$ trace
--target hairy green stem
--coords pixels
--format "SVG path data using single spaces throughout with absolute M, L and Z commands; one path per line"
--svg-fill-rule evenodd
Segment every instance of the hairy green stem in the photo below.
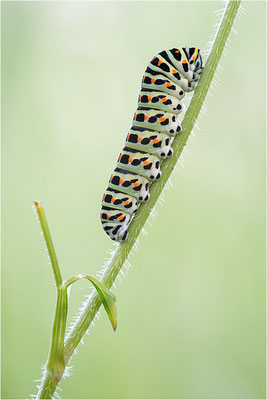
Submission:
M 66 327 L 68 303 L 67 292 L 67 287 L 64 286 L 62 282 L 62 278 L 58 262 L 55 251 L 50 232 L 44 210 L 42 204 L 35 200 L 34 203 L 39 219 L 48 251 L 54 275 L 57 288 L 57 296 L 56 309 L 53 322 L 51 340 L 48 358 L 46 363 L 44 372 L 37 396 L 37 399 L 48 399 L 52 398 L 56 388 L 65 370 L 64 345 Z
M 37 396 L 35 397 L 38 399 L 51 399 L 59 382 L 62 377 L 65 370 L 64 346 L 65 330 L 66 332 L 67 311 L 68 307 L 67 288 L 63 286 L 57 289 L 57 298 L 56 309 L 53 323 L 50 348 L 48 359 L 46 363 L 44 372 Z
M 131 250 L 150 213 L 159 197 L 173 170 L 187 142 L 189 136 L 194 126 L 196 120 L 202 107 L 212 81 L 234 21 L 241 1 L 229 1 L 225 8 L 224 14 L 221 20 L 210 52 L 202 74 L 182 123 L 183 129 L 181 133 L 176 136 L 172 145 L 174 152 L 172 157 L 164 161 L 162 165 L 162 175 L 161 179 L 151 185 L 150 192 L 150 200 L 140 206 L 129 228 L 129 236 L 126 242 L 119 244 L 112 256 L 102 276 L 101 281 L 107 288 L 111 288 Z M 66 365 L 92 322 L 102 303 L 97 291 L 93 291 L 80 314 L 71 329 L 65 341 L 64 352 L 65 363 Z M 46 391 L 48 398 L 52 397 L 57 385 L 54 381 L 47 379 L 46 383 L 47 387 Z

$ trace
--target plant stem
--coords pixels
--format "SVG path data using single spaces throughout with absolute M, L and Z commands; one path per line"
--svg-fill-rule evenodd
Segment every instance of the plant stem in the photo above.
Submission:
M 67 295 L 67 289 L 63 286 L 58 289 L 57 298 L 56 309 L 53 323 L 52 334 L 52 338 L 59 338 L 56 340 L 52 340 L 51 343 L 49 358 L 48 358 L 46 366 L 47 370 L 53 373 L 56 377 L 61 376 L 64 371 L 65 367 L 64 354 L 64 341 L 66 325 L 67 315 L 68 302 Z
M 41 226 L 48 251 L 57 287 L 57 296 L 56 309 L 53 322 L 51 340 L 49 353 L 41 383 L 37 396 L 37 399 L 48 399 L 52 398 L 58 383 L 63 375 L 65 369 L 64 348 L 64 343 L 66 327 L 68 303 L 67 293 L 67 289 L 63 284 L 60 270 L 55 251 L 50 232 L 44 210 L 41 202 L 33 201 L 36 208 Z
M 173 170 L 187 142 L 189 136 L 194 126 L 196 120 L 203 105 L 204 100 L 207 94 L 230 32 L 241 1 L 229 1 L 226 6 L 225 11 L 218 28 L 215 38 L 202 74 L 182 123 L 183 129 L 181 133 L 175 137 L 172 146 L 174 151 L 173 156 L 163 162 L 162 167 L 162 176 L 160 180 L 152 184 L 150 188 L 150 200 L 146 203 L 142 203 L 129 227 L 129 236 L 126 242 L 120 243 L 111 258 L 100 281 L 109 289 L 113 284 L 118 274 L 129 254 L 150 213 L 159 197 Z M 90 325 L 101 305 L 102 304 L 98 296 L 94 291 L 91 295 L 78 318 L 69 333 L 65 343 L 65 359 L 67 363 L 80 341 Z
M 68 302 L 67 293 L 67 289 L 63 286 L 57 289 L 57 298 L 56 309 L 53 323 L 50 348 L 48 359 L 46 363 L 44 372 L 37 396 L 35 397 L 38 399 L 51 399 L 60 380 L 65 370 L 64 347 L 64 340 L 66 328 L 67 314 Z

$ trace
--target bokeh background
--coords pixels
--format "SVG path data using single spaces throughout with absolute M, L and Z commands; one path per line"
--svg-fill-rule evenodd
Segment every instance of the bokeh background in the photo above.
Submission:
M 142 235 L 138 251 L 129 258 L 132 266 L 123 282 L 117 284 L 118 329 L 115 335 L 104 313 L 73 359 L 73 375 L 61 383 L 64 398 L 265 398 L 265 68 L 265 2 L 243 2 L 246 13 L 237 24 L 238 36 L 231 34 L 231 47 L 223 58 L 220 85 L 207 100 L 208 115 L 199 121 L 200 128 L 187 146 L 188 152 L 184 153 L 185 166 L 172 176 L 173 189 L 165 191 L 165 205 L 156 207 L 159 215 L 156 221 L 146 225 L 147 236 Z M 2 284 L 2 398 L 25 398 L 36 392 L 34 379 L 40 379 L 40 366 L 46 361 L 55 302 L 55 288 L 39 227 L 32 209 L 32 200 L 41 200 L 44 204 L 64 278 L 80 273 L 97 274 L 113 246 L 109 238 L 103 233 L 99 219 L 100 201 L 130 125 L 136 105 L 142 75 L 150 59 L 162 49 L 187 45 L 204 48 L 214 30 L 215 12 L 223 6 L 218 2 L 2 2 L 2 9 L 3 251 Z M 89 290 L 87 283 L 80 283 L 72 288 L 69 323 Z

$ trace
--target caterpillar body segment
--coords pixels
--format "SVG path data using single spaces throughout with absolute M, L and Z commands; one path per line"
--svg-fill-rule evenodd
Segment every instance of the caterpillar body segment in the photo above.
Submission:
M 139 96 L 139 101 L 138 103 L 139 109 L 149 107 L 153 109 L 156 109 L 177 114 L 179 114 L 184 111 L 184 107 L 182 102 L 180 100 L 173 96 L 155 91 L 149 91 L 142 89 Z
M 185 52 L 184 49 L 180 50 L 176 49 L 170 49 L 172 50 L 163 51 L 159 53 L 162 58 L 168 60 L 170 64 L 174 65 L 180 75 L 182 75 L 187 81 L 192 82 L 194 78 L 193 79 L 194 74 L 191 68 L 190 67 L 189 61 Z
M 124 223 L 108 222 L 103 222 L 101 219 L 103 230 L 115 241 L 123 241 L 127 239 L 128 235 L 127 228 L 128 230 L 128 225 Z
M 145 128 L 133 127 L 129 132 L 127 136 L 125 145 L 129 148 L 147 153 L 158 156 L 159 158 L 164 159 L 171 156 L 174 153 L 171 146 L 172 138 L 170 135 L 159 132 L 148 130 L 143 129 Z
M 138 201 L 133 197 L 127 194 L 120 192 L 114 191 L 109 188 L 107 188 L 102 200 L 102 209 L 100 210 L 113 209 L 120 210 L 131 215 L 133 215 L 137 210 L 139 206 L 139 205 Z
M 108 186 L 113 189 L 117 190 L 123 193 L 128 194 L 133 197 L 140 202 L 147 201 L 149 198 L 149 189 L 150 181 L 147 179 L 139 175 L 121 172 L 118 172 L 116 168 L 110 179 Z
M 121 223 L 125 222 L 125 224 L 128 224 L 131 218 L 131 215 L 127 213 L 123 213 L 121 210 L 111 209 L 102 209 L 101 216 L 100 214 L 101 221 L 106 222 L 110 222 Z
M 173 66 L 164 58 L 158 54 L 157 56 L 153 58 L 148 66 L 146 71 L 153 74 L 158 73 L 162 73 L 171 81 L 176 83 L 177 84 L 187 92 L 193 90 L 191 84 L 192 80 L 189 81 L 188 79 L 184 78 L 182 74 Z M 193 74 L 192 71 L 190 71 L 192 75 L 193 78 Z
M 174 137 L 181 129 L 181 125 L 178 119 L 177 114 L 164 112 L 159 110 L 149 109 L 137 109 L 134 115 L 134 125 L 154 130 L 160 132 L 166 133 Z
M 159 74 L 156 76 L 151 74 L 147 72 L 145 72 L 145 73 L 142 80 L 142 89 L 157 90 L 174 96 L 178 99 L 181 99 L 185 96 L 185 92 L 180 86 L 166 78 L 166 76 Z
M 117 167 L 118 167 L 127 171 L 135 173 L 144 177 L 152 181 L 160 178 L 161 174 L 160 168 L 161 160 L 158 156 L 138 152 L 134 153 L 130 151 L 123 151 L 119 156 L 117 163 Z
M 133 118 L 132 126 L 126 138 L 125 145 L 118 158 L 116 167 L 110 178 L 107 189 L 103 196 L 100 217 L 104 231 L 109 235 L 112 240 L 120 242 L 126 240 L 128 236 L 128 228 L 139 205 L 149 199 L 149 188 L 154 180 L 160 179 L 161 175 L 160 167 L 164 159 L 171 156 L 173 152 L 171 145 L 174 138 L 181 130 L 181 124 L 178 119 L 178 115 L 185 110 L 181 100 L 187 92 L 194 90 L 203 70 L 202 58 L 199 49 L 192 47 L 185 47 L 181 49 L 175 48 L 158 53 L 150 62 L 142 78 L 141 89 L 138 99 L 138 106 Z

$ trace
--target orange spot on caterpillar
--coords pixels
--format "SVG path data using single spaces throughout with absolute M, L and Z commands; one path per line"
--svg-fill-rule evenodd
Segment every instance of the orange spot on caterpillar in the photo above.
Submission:
M 160 117 L 159 120 L 161 122 L 163 122 L 167 119 L 164 117 Z
M 110 215 L 107 214 L 107 219 L 110 219 Z
M 146 167 L 149 163 L 149 161 L 143 161 L 143 163 Z
M 124 217 L 123 215 L 122 215 L 117 218 L 120 222 Z
M 127 200 L 125 201 L 124 202 L 125 205 L 129 205 L 130 203 L 131 202 Z
M 169 82 L 166 82 L 165 85 L 167 87 L 169 87 L 173 85 Z
M 120 185 L 121 184 L 125 181 L 121 178 L 119 180 Z
M 180 51 L 178 50 L 176 50 L 175 53 L 180 53 Z
M 111 199 L 112 204 L 115 200 L 115 198 L 113 196 Z
M 139 141 L 137 142 L 141 142 L 142 141 L 142 137 L 138 136 L 137 140 Z
M 163 102 L 167 101 L 167 97 L 165 97 L 161 99 L 161 102 Z
M 136 183 L 131 184 L 135 187 L 139 186 L 140 183 L 138 182 L 134 182 Z
M 160 139 L 156 138 L 151 141 L 154 141 L 152 142 L 156 144 L 160 141 L 158 140 Z
M 194 62 L 196 60 L 196 56 L 193 56 L 192 59 Z
M 145 76 L 143 76 L 142 81 L 143 83 L 145 79 Z
M 152 97 L 150 96 L 148 96 L 148 100 L 151 101 L 152 99 Z
M 112 181 L 113 177 L 113 175 L 111 175 L 110 179 L 110 183 Z
M 155 79 L 153 77 L 151 80 L 151 83 L 155 83 Z
M 146 114 L 144 117 L 145 120 L 148 120 L 149 118 L 148 114 L 147 116 Z
M 187 62 L 184 58 L 182 61 L 183 64 L 187 64 Z
M 103 197 L 102 201 L 104 201 L 106 196 L 106 194 L 104 194 Z
M 130 162 L 134 161 L 133 160 L 132 156 L 131 158 L 130 156 L 128 160 L 130 161 L 128 162 Z
M 158 66 L 160 66 L 161 65 L 163 61 L 159 60 L 158 62 Z
M 137 113 L 134 114 L 134 119 L 136 119 L 137 115 Z
M 127 137 L 127 142 L 129 140 L 130 136 L 130 134 L 128 134 Z
M 101 212 L 100 217 L 102 220 L 102 214 Z
M 174 74 L 178 72 L 175 68 L 174 68 L 170 71 Z
M 119 157 L 119 161 L 121 161 L 122 156 L 122 152 Z

